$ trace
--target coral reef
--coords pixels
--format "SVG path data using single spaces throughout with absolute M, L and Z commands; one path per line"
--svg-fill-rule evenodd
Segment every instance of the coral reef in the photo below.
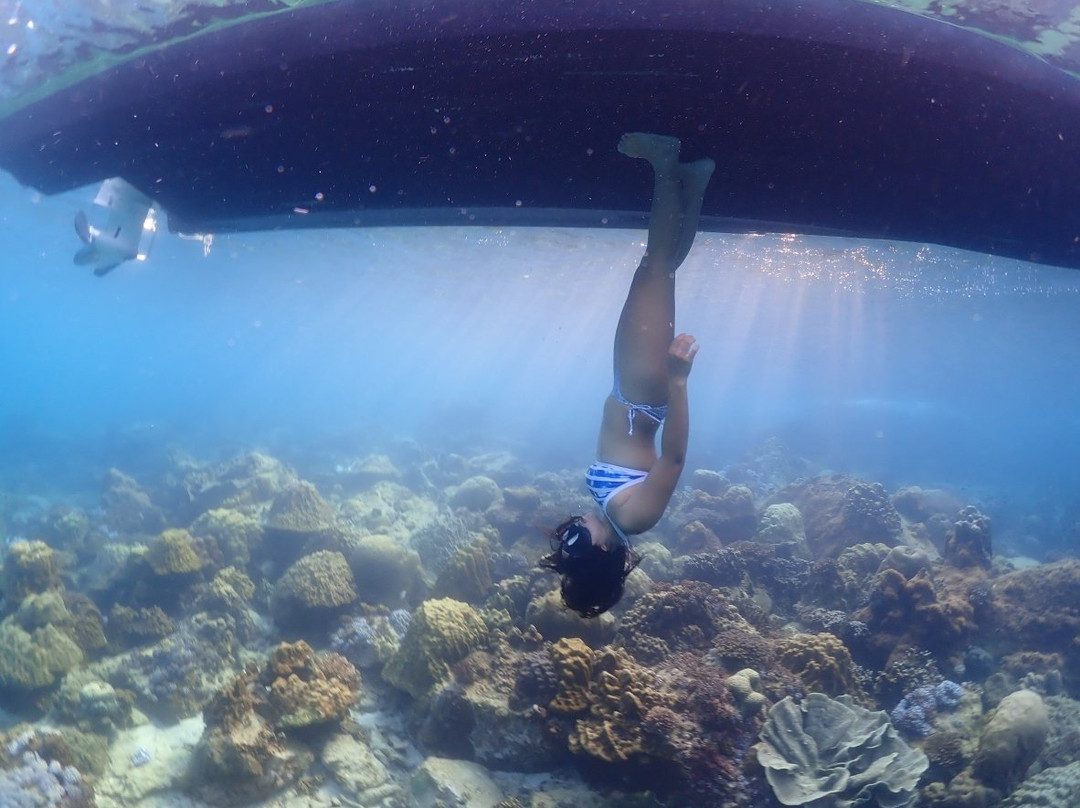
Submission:
M 535 627 L 545 639 L 551 641 L 571 637 L 579 637 L 591 645 L 598 646 L 614 639 L 616 622 L 613 616 L 608 612 L 595 618 L 584 618 L 564 606 L 558 590 L 551 590 L 537 596 L 529 602 L 524 615 L 525 621 Z
M 934 720 L 939 710 L 953 710 L 959 704 L 964 692 L 962 687 L 953 681 L 945 680 L 934 687 L 924 686 L 917 688 L 906 695 L 890 714 L 893 725 L 904 734 L 913 737 L 925 737 L 932 732 Z
M 84 655 L 78 645 L 56 626 L 48 624 L 30 631 L 24 630 L 13 616 L 0 623 L 0 686 L 22 692 L 32 691 L 53 685 L 65 674 L 83 661 Z
M 557 712 L 572 714 L 585 711 L 589 705 L 589 688 L 592 676 L 594 653 L 590 647 L 578 638 L 566 638 L 556 642 L 548 649 L 556 682 L 555 695 L 549 702 L 549 708 Z
M 379 605 L 397 608 L 418 602 L 426 592 L 426 585 L 418 554 L 402 545 L 389 536 L 375 534 L 359 537 L 346 554 L 354 579 L 359 598 L 364 604 Z
M 162 532 L 150 545 L 148 551 L 144 557 L 155 574 L 162 577 L 177 576 L 184 576 L 199 572 L 205 565 L 205 560 L 198 554 L 193 537 L 186 529 L 170 529 Z
M 214 805 L 229 806 L 243 805 L 268 797 L 292 781 L 307 766 L 304 756 L 288 746 L 285 740 L 256 709 L 256 700 L 251 691 L 251 684 L 256 676 L 256 671 L 249 671 L 233 680 L 216 694 L 203 711 L 205 728 L 192 758 L 187 787 L 194 795 Z
M 644 661 L 655 661 L 670 651 L 694 650 L 704 652 L 720 630 L 747 627 L 746 621 L 721 593 L 704 583 L 689 581 L 677 584 L 660 583 L 639 598 L 624 615 L 618 627 L 618 640 L 621 645 Z
M 760 675 L 753 669 L 745 668 L 726 678 L 724 682 L 730 692 L 735 703 L 744 717 L 754 716 L 764 708 L 768 702 L 766 696 L 758 691 L 760 683 Z
M 1077 647 L 1074 640 L 1080 635 L 1080 613 L 1077 608 L 1080 598 L 1080 561 L 1066 560 L 1001 575 L 993 581 L 989 611 L 996 640 L 1010 650 L 1067 651 L 1071 676 L 1080 675 L 1076 667 Z
M 449 505 L 454 508 L 463 508 L 473 511 L 483 511 L 495 504 L 502 496 L 498 485 L 492 478 L 482 475 L 478 475 L 465 480 L 453 490 L 449 497 Z
M 841 640 L 831 634 L 822 633 L 814 635 L 799 634 L 781 639 L 778 644 L 778 656 L 782 664 L 798 676 L 808 690 L 832 696 L 849 694 L 857 701 L 865 701 L 866 697 L 858 680 L 850 653 Z
M 115 657 L 99 666 L 99 673 L 114 686 L 135 692 L 142 709 L 169 721 L 197 714 L 225 678 L 232 674 L 237 650 L 234 619 L 226 615 L 213 616 L 198 614 L 182 621 L 174 633 L 152 646 Z
M 764 543 L 790 546 L 795 555 L 809 557 L 810 551 L 806 544 L 806 534 L 802 515 L 797 507 L 791 503 L 775 503 L 765 508 L 759 520 L 755 540 Z
M 57 761 L 44 759 L 37 752 L 27 751 L 17 757 L 17 762 L 9 768 L 0 769 L 0 803 L 6 808 L 91 808 L 93 804 L 93 791 L 84 780 L 80 771 L 72 766 L 65 766 Z
M 312 553 L 301 558 L 292 564 L 275 584 L 271 601 L 271 611 L 276 622 L 283 627 L 294 628 L 308 626 L 325 625 L 337 617 L 344 608 L 356 601 L 358 596 L 351 569 L 344 555 L 339 552 L 326 550 Z
M 669 517 L 673 524 L 686 525 L 696 522 L 723 544 L 749 540 L 753 537 L 757 527 L 757 515 L 752 491 L 744 485 L 734 485 L 716 495 L 695 489 L 687 499 L 678 503 Z M 685 553 L 688 548 L 677 544 L 675 550 Z
M 382 674 L 386 681 L 418 698 L 428 695 L 434 687 L 449 674 L 449 665 L 460 660 L 486 640 L 488 629 L 479 614 L 468 604 L 446 598 L 426 600 L 415 611 L 399 648 L 389 659 Z
M 114 645 L 125 648 L 152 643 L 162 639 L 175 632 L 176 624 L 158 605 L 134 609 L 117 603 L 110 609 L 106 635 Z
M 928 570 L 923 570 L 908 580 L 896 569 L 884 569 L 875 579 L 868 605 L 856 613 L 856 618 L 866 623 L 872 631 L 866 646 L 877 661 L 882 661 L 898 647 L 911 646 L 924 647 L 937 652 L 950 653 L 966 646 L 977 629 L 974 609 L 969 600 L 952 587 L 942 587 L 940 594 Z
M 284 642 L 272 651 L 257 681 L 265 690 L 268 707 L 267 713 L 275 727 L 287 731 L 337 721 L 344 717 L 355 701 L 360 688 L 360 674 L 341 654 L 330 652 L 317 656 L 306 642 L 301 641 L 291 644 Z
M 270 796 L 300 775 L 312 760 L 312 752 L 283 734 L 339 722 L 354 702 L 360 686 L 359 674 L 342 656 L 332 653 L 317 655 L 302 641 L 293 644 L 283 643 L 273 650 L 261 670 L 254 663 L 216 692 L 203 711 L 205 728 L 192 759 L 186 788 L 195 795 L 215 805 L 243 805 Z
M 1066 766 L 1048 769 L 1026 780 L 1000 804 L 1000 808 L 1059 808 L 1080 804 L 1080 763 L 1073 763 Z
M 10 607 L 17 606 L 25 597 L 61 587 L 59 572 L 59 562 L 56 551 L 43 541 L 16 541 L 9 544 L 3 563 L 3 594 Z
M 152 502 L 149 496 L 133 478 L 114 468 L 107 472 L 105 483 L 105 491 L 102 498 L 105 514 L 105 523 L 118 532 L 141 534 L 156 534 L 164 528 L 166 521 L 162 510 Z
M 880 808 L 900 808 L 911 804 L 916 795 L 915 788 L 929 761 L 923 753 L 906 745 L 889 723 L 885 713 L 869 711 L 858 706 L 846 695 L 833 699 L 819 693 L 810 693 L 801 704 L 788 697 L 773 706 L 761 734 L 761 740 L 756 746 L 757 757 L 776 796 L 782 804 L 792 806 L 876 806 Z
M 338 629 L 331 635 L 331 648 L 342 655 L 357 667 L 363 669 L 381 667 L 398 649 L 401 639 L 407 631 L 411 618 L 410 613 L 404 610 L 397 610 L 389 615 L 352 616 L 344 620 Z
M 963 567 L 978 566 L 989 569 L 992 562 L 992 548 L 990 519 L 973 506 L 965 506 L 958 514 L 952 530 L 946 540 L 943 552 L 944 559 L 954 567 Z
M 491 543 L 484 538 L 480 538 L 454 552 L 440 571 L 431 593 L 436 597 L 448 597 L 474 604 L 479 604 L 492 593 L 494 586 L 492 575 L 491 562 L 493 550 Z
M 262 527 L 256 519 L 237 510 L 224 508 L 215 508 L 202 513 L 189 527 L 190 534 L 199 537 L 213 537 L 222 553 L 226 564 L 242 566 L 249 562 L 253 551 L 259 549 L 263 536 Z
M 843 475 L 831 475 L 802 480 L 785 487 L 771 498 L 774 503 L 791 503 L 798 508 L 803 517 L 807 544 L 814 558 L 837 557 L 846 548 L 859 543 L 883 543 L 891 546 L 897 542 L 901 531 L 901 518 L 880 484 L 866 482 Z

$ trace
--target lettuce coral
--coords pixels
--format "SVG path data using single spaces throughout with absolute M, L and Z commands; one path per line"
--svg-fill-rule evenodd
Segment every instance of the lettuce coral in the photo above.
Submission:
M 789 696 L 772 707 L 755 750 L 776 797 L 783 805 L 816 808 L 851 808 L 857 806 L 884 808 L 905 808 L 917 797 L 916 785 L 929 763 L 924 753 L 908 746 L 899 736 L 884 712 L 872 712 L 858 706 L 846 695 L 833 699 L 819 693 L 811 693 L 799 704 Z

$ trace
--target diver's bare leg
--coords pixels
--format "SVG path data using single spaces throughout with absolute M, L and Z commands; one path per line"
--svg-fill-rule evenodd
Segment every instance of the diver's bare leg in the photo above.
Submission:
M 633 278 L 617 327 L 614 345 L 614 370 L 624 397 L 636 403 L 663 404 L 667 399 L 667 353 L 674 335 L 675 299 L 675 273 L 683 223 L 682 180 L 678 157 L 679 142 L 675 138 L 639 133 L 624 135 L 618 150 L 629 156 L 648 160 L 653 167 L 655 178 L 647 247 Z
M 680 235 L 676 249 L 675 268 L 680 267 L 687 257 L 696 237 L 705 190 L 715 169 L 715 162 L 707 158 L 679 166 L 681 185 L 681 199 L 682 211 Z

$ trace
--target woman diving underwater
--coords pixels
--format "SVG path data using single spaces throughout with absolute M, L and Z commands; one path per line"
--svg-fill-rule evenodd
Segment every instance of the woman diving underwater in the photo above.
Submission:
M 634 274 L 614 338 L 614 386 L 605 403 L 598 442 L 597 459 L 585 476 L 597 507 L 594 511 L 567 519 L 550 533 L 551 551 L 539 564 L 560 574 L 563 603 L 584 617 L 594 617 L 613 607 L 622 596 L 625 578 L 641 560 L 632 548 L 628 536 L 646 531 L 660 520 L 672 496 L 684 466 L 689 430 L 687 379 L 698 348 L 692 335 L 674 333 L 675 299 L 675 272 L 687 256 L 695 238 L 704 192 L 716 164 L 710 159 L 680 164 L 678 138 L 633 132 L 623 136 L 617 149 L 626 156 L 648 160 L 655 174 L 646 250 Z M 662 424 L 660 451 L 656 450 L 656 434 Z

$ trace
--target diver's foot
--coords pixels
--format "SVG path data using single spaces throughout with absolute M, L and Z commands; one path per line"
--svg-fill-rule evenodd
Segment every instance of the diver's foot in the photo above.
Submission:
M 709 158 L 705 158 L 689 163 L 680 163 L 677 168 L 682 186 L 684 203 L 693 199 L 700 201 L 716 167 L 715 161 Z
M 648 160 L 655 169 L 668 169 L 677 164 L 681 144 L 678 138 L 647 133 L 631 132 L 623 135 L 617 147 L 619 152 L 630 157 Z

